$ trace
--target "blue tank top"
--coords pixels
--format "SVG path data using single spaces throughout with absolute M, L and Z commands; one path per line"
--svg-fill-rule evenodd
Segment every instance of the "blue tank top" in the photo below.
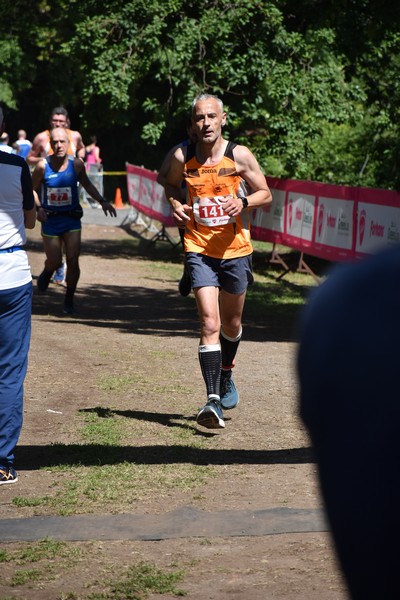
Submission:
M 58 172 L 53 170 L 47 157 L 44 178 L 44 184 L 43 205 L 45 209 L 57 212 L 67 212 L 78 208 L 79 204 L 78 179 L 77 175 L 75 171 L 73 159 L 69 159 L 67 168 L 63 171 Z

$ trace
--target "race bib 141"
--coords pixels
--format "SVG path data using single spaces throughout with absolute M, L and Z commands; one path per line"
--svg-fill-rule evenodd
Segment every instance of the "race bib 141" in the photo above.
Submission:
M 213 227 L 224 225 L 230 222 L 234 222 L 235 218 L 231 217 L 224 212 L 223 207 L 229 197 L 230 198 L 233 196 L 217 196 L 213 197 L 197 197 L 193 198 L 193 208 L 194 218 L 196 222 L 204 226 Z

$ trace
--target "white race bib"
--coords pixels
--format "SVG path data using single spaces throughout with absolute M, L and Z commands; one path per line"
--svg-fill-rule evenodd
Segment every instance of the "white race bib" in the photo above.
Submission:
M 63 187 L 59 188 L 47 188 L 47 201 L 49 206 L 57 207 L 64 206 L 68 206 L 72 205 L 72 191 L 70 187 Z
M 216 196 L 214 197 L 193 197 L 193 208 L 194 218 L 196 222 L 204 226 L 211 227 L 215 227 L 225 225 L 230 222 L 235 222 L 235 218 L 228 215 L 224 212 L 223 207 L 228 198 L 233 196 Z

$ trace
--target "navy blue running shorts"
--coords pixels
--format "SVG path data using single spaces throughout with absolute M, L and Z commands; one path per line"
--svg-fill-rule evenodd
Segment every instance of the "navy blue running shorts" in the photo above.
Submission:
M 190 252 L 186 254 L 186 263 L 189 269 L 192 282 L 192 288 L 207 287 L 218 287 L 229 293 L 239 295 L 243 293 L 254 280 L 252 272 L 252 254 L 243 257 L 230 259 L 220 259 L 207 256 L 199 253 Z
M 65 233 L 76 231 L 81 231 L 82 228 L 81 221 L 68 215 L 63 216 L 56 216 L 48 218 L 47 222 L 42 222 L 42 235 L 46 237 L 59 237 Z

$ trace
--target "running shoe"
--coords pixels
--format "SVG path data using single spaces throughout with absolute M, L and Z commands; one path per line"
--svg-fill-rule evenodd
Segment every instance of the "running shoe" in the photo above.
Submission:
M 42 292 L 46 291 L 48 287 L 53 274 L 53 272 L 48 270 L 44 269 L 37 279 L 37 286 L 38 290 Z
M 233 380 L 231 371 L 221 371 L 220 394 L 221 401 L 221 406 L 225 409 L 229 410 L 234 408 L 238 405 L 239 401 L 239 396 L 235 385 Z
M 53 276 L 53 282 L 57 284 L 62 284 L 65 280 L 65 267 L 64 262 L 55 272 Z
M 191 290 L 191 280 L 190 275 L 186 267 L 185 266 L 181 279 L 180 279 L 178 287 L 180 295 L 184 297 L 188 296 Z
M 18 477 L 17 473 L 14 468 L 10 467 L 6 468 L 1 466 L 0 469 L 0 485 L 7 484 L 15 483 L 18 481 Z
M 196 422 L 200 425 L 209 429 L 215 429 L 224 428 L 225 424 L 221 407 L 218 401 L 209 401 L 198 413 L 196 418 Z

